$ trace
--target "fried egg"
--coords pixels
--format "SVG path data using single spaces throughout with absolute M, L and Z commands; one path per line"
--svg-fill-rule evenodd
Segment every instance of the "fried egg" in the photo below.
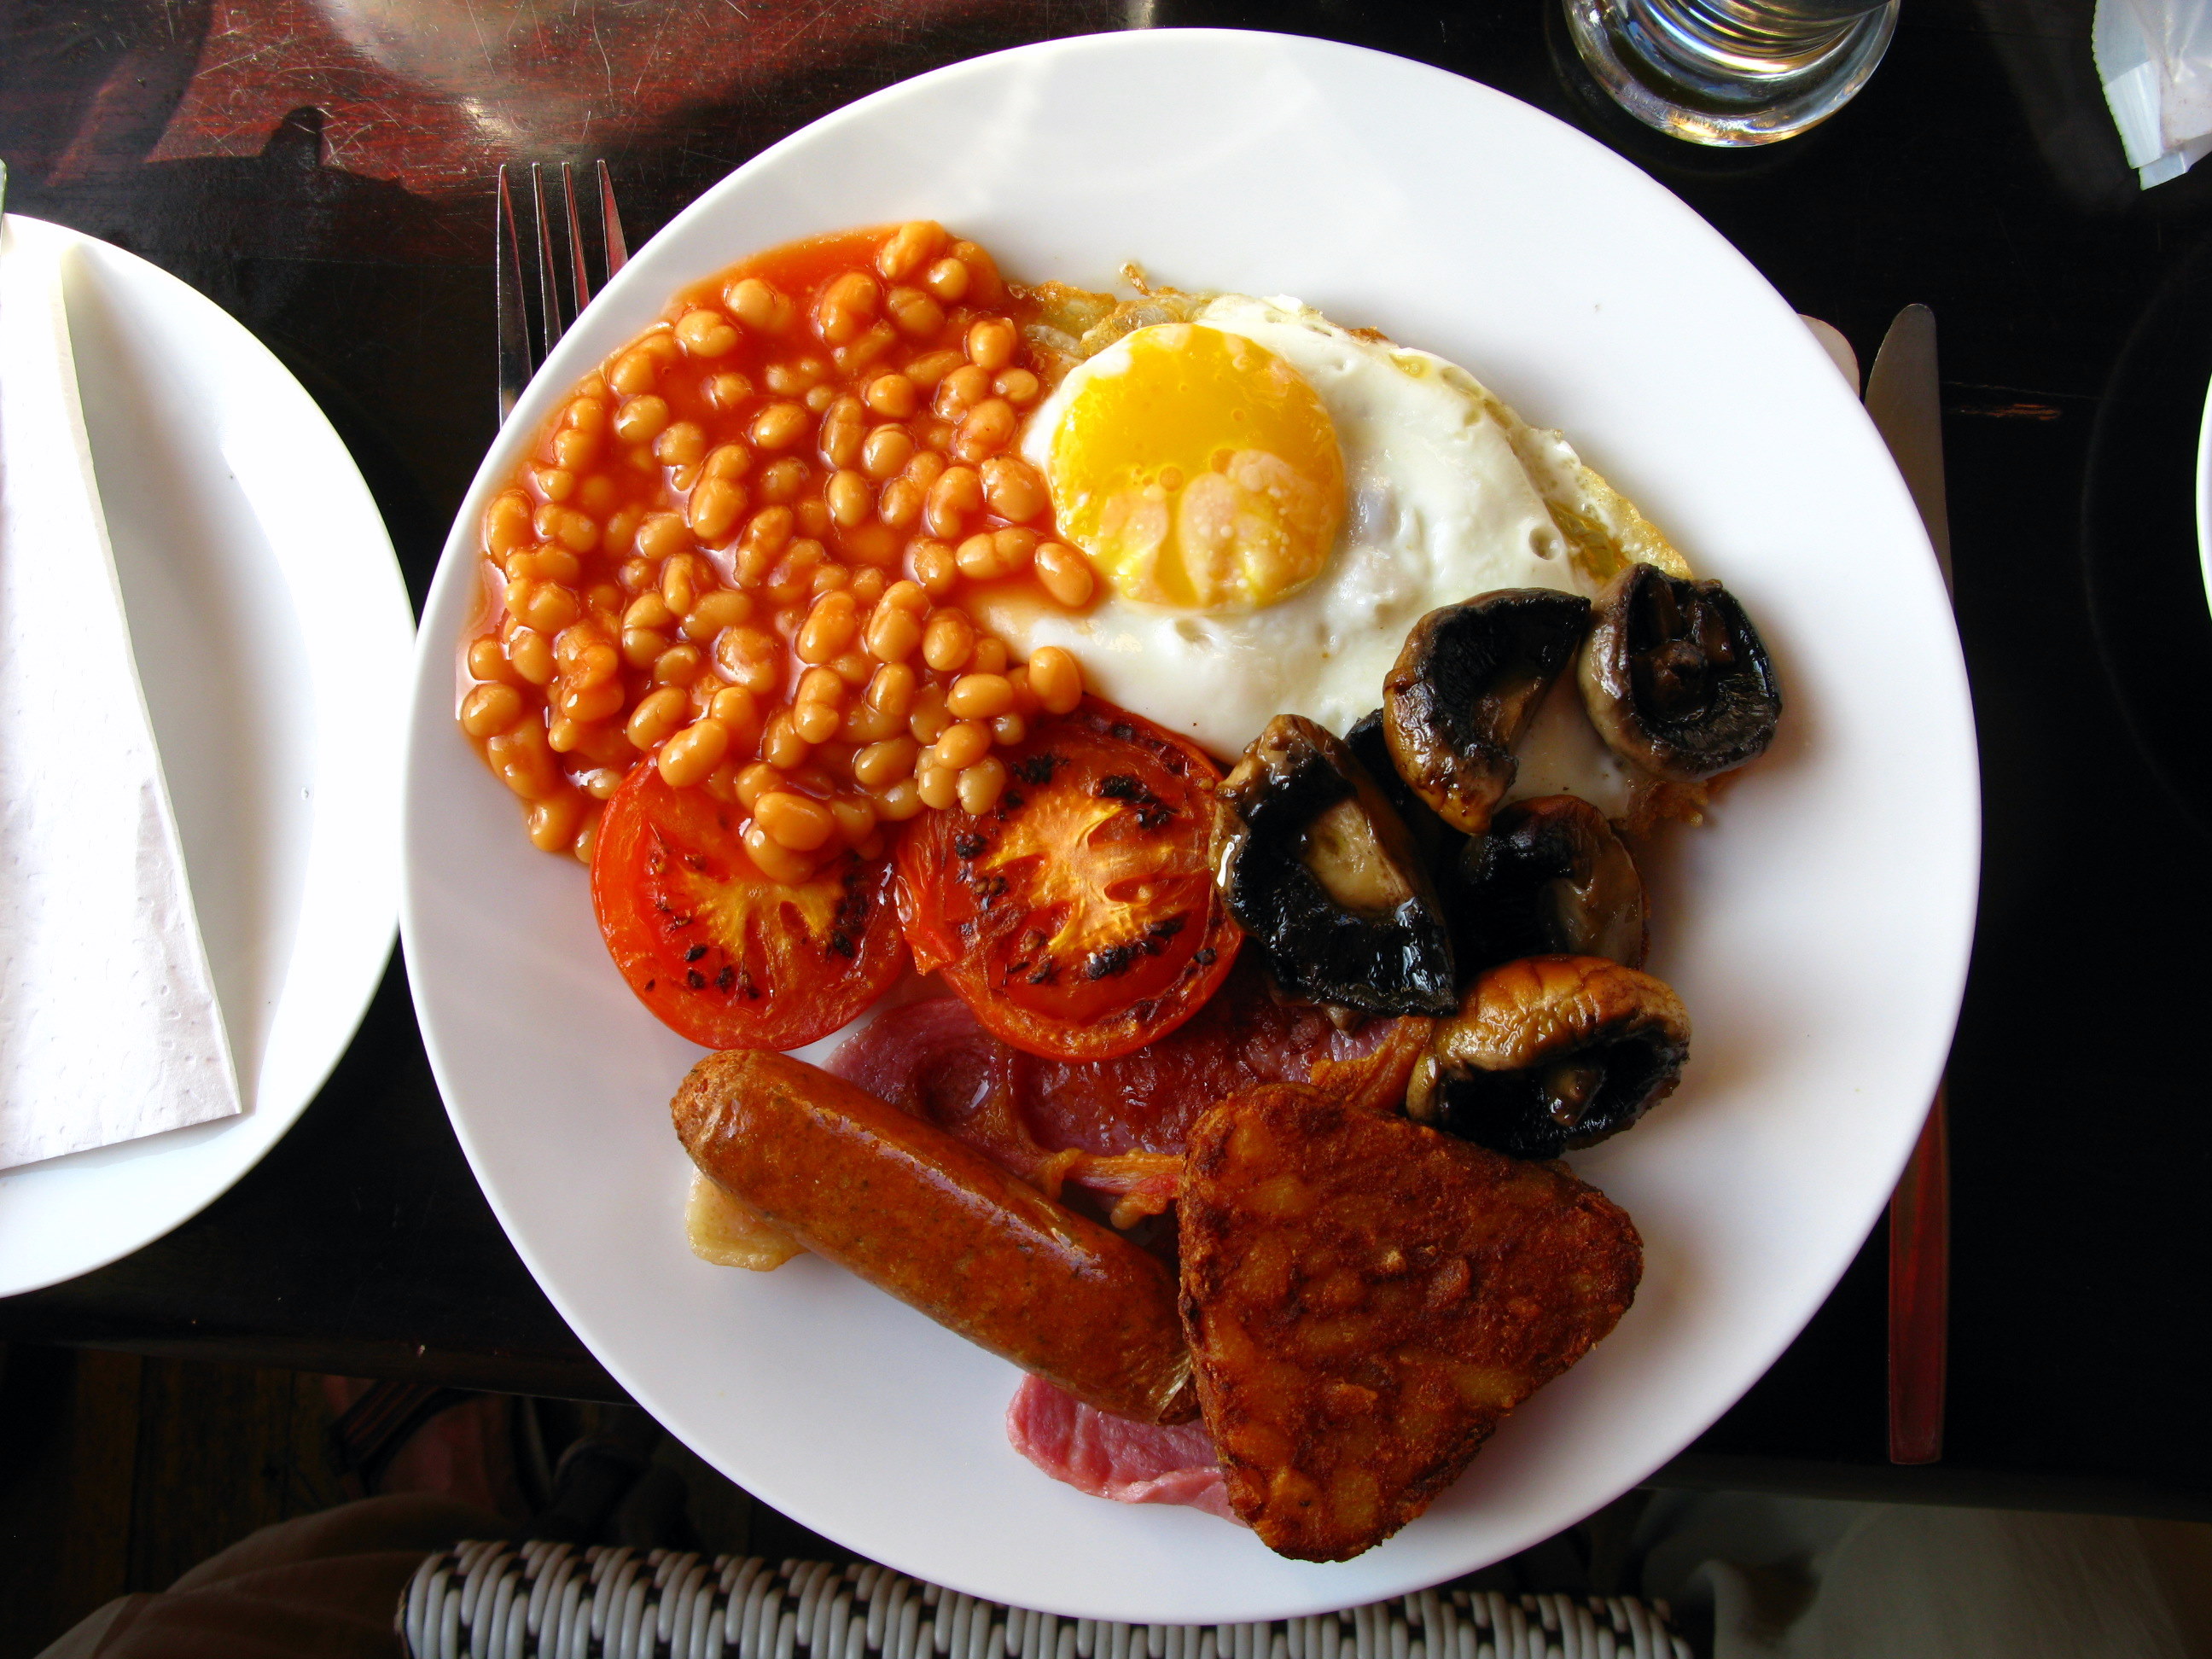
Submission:
M 1054 644 L 1076 654 L 1093 690 L 1227 758 L 1238 754 L 1276 714 L 1302 714 L 1340 734 L 1380 702 L 1382 682 L 1413 623 L 1427 611 L 1496 588 L 1539 586 L 1594 594 L 1601 583 L 1556 522 L 1514 441 L 1534 436 L 1467 374 L 1442 358 L 1349 331 L 1295 301 L 1223 295 L 1200 305 L 1187 321 L 1137 329 L 1076 366 L 1032 414 L 1019 453 L 1046 477 L 1060 534 L 1091 562 L 1101 598 L 1080 616 L 1006 594 L 985 602 L 981 620 L 1023 653 Z M 1571 790 L 1616 815 L 1626 811 L 1631 779 L 1569 700 L 1553 697 L 1530 735 L 1516 795 Z

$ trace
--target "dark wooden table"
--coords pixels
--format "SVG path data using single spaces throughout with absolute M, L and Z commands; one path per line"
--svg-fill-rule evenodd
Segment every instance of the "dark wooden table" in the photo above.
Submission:
M 67 223 L 145 255 L 214 296 L 279 354 L 338 425 L 377 494 L 418 602 L 453 508 L 493 432 L 489 178 L 500 161 L 606 156 L 635 243 L 714 180 L 781 135 L 862 94 L 935 65 L 1033 39 L 1123 27 L 1214 23 L 1324 33 L 1428 61 L 1500 88 L 1599 135 L 1681 195 L 1737 243 L 1797 307 L 1840 325 L 1866 361 L 1898 307 L 1924 300 L 1940 316 L 1959 609 L 1979 714 L 1987 816 L 1981 925 L 1952 1074 L 1956 1242 L 1949 1435 L 1942 1465 L 1899 1470 L 1884 1461 L 1883 1244 L 1878 1236 L 1771 1374 L 1660 1479 L 1826 1493 L 2212 1516 L 2212 1439 L 2203 1422 L 2203 1285 L 2212 1281 L 2204 939 L 2212 934 L 2212 744 L 2204 729 L 2212 635 L 2195 568 L 2190 472 L 2212 347 L 2212 167 L 2145 194 L 2124 167 L 2089 60 L 2089 0 L 1910 0 L 1890 57 L 1859 100 L 1822 130 L 1766 152 L 1705 153 L 1642 131 L 1576 83 L 1547 0 L 1380 9 L 1331 0 L 1216 7 L 1165 0 L 590 0 L 535 9 L 514 1 L 8 0 L 0 4 L 0 138 L 14 210 Z M 237 1188 L 167 1238 L 101 1272 L 0 1304 L 0 1340 L 111 1346 L 582 1397 L 619 1397 L 520 1266 L 480 1196 L 441 1109 L 396 963 L 357 1041 L 303 1121 Z

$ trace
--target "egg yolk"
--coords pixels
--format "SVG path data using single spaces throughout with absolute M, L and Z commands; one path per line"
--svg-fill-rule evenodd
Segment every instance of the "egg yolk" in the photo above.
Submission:
M 1125 365 L 1091 374 L 1071 400 L 1051 438 L 1048 473 L 1054 517 L 1062 535 L 1084 550 L 1105 582 L 1121 598 L 1157 605 L 1204 611 L 1258 608 L 1291 596 L 1323 570 L 1345 513 L 1344 465 L 1334 425 L 1315 390 L 1282 358 L 1251 340 L 1200 325 L 1170 324 L 1139 330 L 1125 338 Z

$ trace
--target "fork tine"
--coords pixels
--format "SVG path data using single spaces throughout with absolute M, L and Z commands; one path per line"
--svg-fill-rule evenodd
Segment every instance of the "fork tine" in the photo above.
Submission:
M 627 263 L 627 250 L 609 169 L 604 159 L 599 159 L 596 164 L 605 251 L 606 276 L 609 280 Z
M 500 423 L 504 424 L 532 372 L 523 275 L 507 169 L 504 163 L 498 169 L 495 222 L 495 304 L 497 351 L 497 396 Z
M 532 163 L 532 190 L 536 222 L 542 329 L 540 362 L 550 355 L 566 329 L 561 313 L 550 216 L 544 195 L 542 164 Z
M 573 165 L 565 160 L 561 164 L 562 186 L 567 225 L 574 307 L 573 315 L 580 315 L 591 299 L 592 291 L 586 265 L 582 234 L 578 213 Z

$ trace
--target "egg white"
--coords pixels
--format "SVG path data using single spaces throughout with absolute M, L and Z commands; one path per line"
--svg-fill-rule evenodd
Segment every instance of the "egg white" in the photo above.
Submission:
M 1253 340 L 1288 361 L 1316 390 L 1335 427 L 1346 467 L 1346 521 L 1323 573 L 1292 597 L 1252 611 L 1200 614 L 1135 603 L 1109 593 L 1083 617 L 1005 598 L 984 605 L 981 619 L 1022 655 L 1051 644 L 1074 653 L 1094 691 L 1194 740 L 1219 758 L 1234 758 L 1278 713 L 1304 714 L 1340 734 L 1380 702 L 1382 683 L 1413 623 L 1431 610 L 1501 587 L 1543 587 L 1592 594 L 1596 586 L 1577 565 L 1477 382 L 1439 356 L 1358 337 L 1294 300 L 1224 295 L 1209 301 L 1192 320 Z M 1571 791 L 1616 816 L 1626 812 L 1631 780 L 1572 702 L 1555 695 L 1531 732 L 1513 796 Z M 1062 413 L 1093 376 L 1122 372 L 1130 356 L 1125 340 L 1080 363 L 1034 412 L 1019 442 L 1022 456 L 1049 477 L 1051 439 Z

